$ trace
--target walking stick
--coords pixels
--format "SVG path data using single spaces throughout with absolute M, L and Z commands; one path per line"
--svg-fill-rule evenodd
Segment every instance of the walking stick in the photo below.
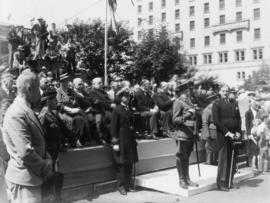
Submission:
M 134 161 L 133 166 L 133 188 L 135 191 L 135 185 L 136 171 L 136 164 Z
M 233 143 L 232 155 L 231 160 L 230 166 L 229 177 L 229 183 L 228 188 L 232 187 L 231 186 L 232 171 L 233 167 L 234 155 L 235 151 L 234 148 L 235 144 Z
M 198 169 L 199 177 L 201 177 L 200 165 L 199 158 L 198 148 L 197 141 L 198 132 L 197 125 L 197 115 L 196 117 L 196 122 L 195 120 L 194 130 L 195 138 L 194 139 L 195 143 L 195 147 L 196 153 L 197 163 Z

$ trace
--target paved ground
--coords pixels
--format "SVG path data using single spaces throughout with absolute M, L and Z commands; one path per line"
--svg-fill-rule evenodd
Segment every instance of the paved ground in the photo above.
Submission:
M 230 192 L 223 192 L 215 190 L 200 194 L 187 198 L 174 195 L 171 195 L 154 191 L 141 189 L 133 193 L 130 193 L 126 196 L 122 196 L 117 192 L 113 192 L 94 197 L 84 200 L 76 201 L 76 203 L 87 203 L 91 202 L 96 203 L 180 203 L 178 202 L 185 203 L 243 203 L 266 203 L 270 202 L 270 173 L 259 175 L 251 179 L 246 180 L 237 184 L 235 189 L 230 190 Z

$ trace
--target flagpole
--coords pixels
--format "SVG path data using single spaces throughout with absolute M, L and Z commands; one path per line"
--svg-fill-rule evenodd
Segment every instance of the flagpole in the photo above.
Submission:
M 107 76 L 107 37 L 108 39 L 107 33 L 108 35 L 107 31 L 108 33 L 107 28 L 107 15 L 108 11 L 107 13 L 108 7 L 108 0 L 105 0 L 106 4 L 106 8 L 105 21 L 105 34 L 104 39 L 105 43 L 104 50 L 104 85 L 106 86 L 108 85 Z

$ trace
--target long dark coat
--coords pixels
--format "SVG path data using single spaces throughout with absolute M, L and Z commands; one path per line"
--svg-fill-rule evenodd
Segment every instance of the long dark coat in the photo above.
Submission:
M 131 164 L 137 162 L 138 160 L 137 145 L 136 140 L 132 131 L 132 124 L 131 120 L 132 118 L 130 110 L 126 109 L 123 105 L 119 104 L 121 105 L 117 105 L 113 111 L 112 115 L 111 126 L 111 133 L 113 144 L 119 144 L 119 151 L 113 151 L 114 156 L 116 163 L 121 164 Z

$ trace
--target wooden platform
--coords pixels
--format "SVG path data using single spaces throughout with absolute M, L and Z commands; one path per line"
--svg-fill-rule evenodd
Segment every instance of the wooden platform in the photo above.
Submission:
M 78 149 L 74 149 L 61 153 L 59 157 L 59 171 L 64 174 L 63 196 L 64 200 L 73 197 L 73 199 L 78 199 L 90 195 L 95 192 L 95 188 L 105 182 L 109 182 L 115 180 L 115 171 L 111 148 L 103 146 L 98 146 L 92 147 Z M 136 165 L 136 174 L 138 175 L 169 168 L 175 167 L 175 161 L 176 145 L 175 140 L 168 138 L 167 139 L 157 140 L 142 140 L 138 142 L 138 147 L 139 161 Z M 202 143 L 198 142 L 199 157 L 201 162 L 205 162 L 205 150 Z M 193 152 L 190 159 L 190 163 L 196 163 L 196 154 Z
M 190 187 L 186 190 L 179 187 L 179 180 L 177 170 L 176 168 L 150 173 L 144 175 L 140 175 L 136 177 L 136 185 L 150 189 L 171 194 L 173 194 L 187 197 L 212 190 L 217 188 L 216 182 L 217 170 L 217 166 L 206 165 L 200 163 L 201 175 L 199 178 L 197 165 L 193 164 L 194 165 L 190 165 L 190 174 L 191 180 L 199 184 L 199 187 Z M 257 172 L 251 169 L 244 168 L 244 169 L 239 169 L 234 178 L 234 183 L 237 183 L 246 179 L 254 177 Z

